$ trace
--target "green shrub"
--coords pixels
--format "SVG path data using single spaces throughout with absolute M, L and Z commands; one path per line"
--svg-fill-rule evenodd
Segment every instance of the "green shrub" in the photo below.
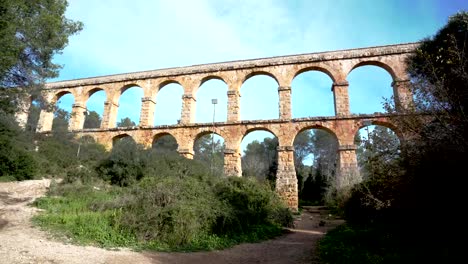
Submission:
M 20 129 L 12 116 L 6 114 L 0 110 L 0 176 L 5 180 L 9 179 L 20 180 L 32 179 L 36 175 L 38 167 L 36 162 L 31 152 L 30 146 L 28 146 L 27 139 L 23 137 Z
M 160 244 L 167 245 L 172 248 L 187 246 L 194 241 L 208 235 L 212 225 L 216 218 L 220 214 L 221 207 L 210 188 L 206 183 L 191 177 L 184 178 L 172 177 L 148 177 L 143 180 L 136 186 L 132 190 L 131 194 L 134 198 L 125 197 L 122 218 L 120 219 L 121 224 L 136 234 L 140 241 L 156 241 Z
M 213 179 L 210 174 L 210 169 L 206 166 L 201 161 L 188 159 L 181 156 L 177 153 L 161 153 L 154 149 L 144 151 L 145 158 L 145 162 L 144 167 L 145 167 L 144 174 L 151 177 L 169 177 L 184 178 L 191 177 L 209 182 Z
M 96 168 L 97 173 L 105 180 L 120 186 L 128 186 L 132 184 L 143 177 L 146 163 L 141 146 L 137 145 L 134 141 L 128 140 L 121 140 L 116 143 L 108 157 L 99 162 Z
M 72 167 L 78 164 L 76 156 L 78 145 L 69 138 L 62 138 L 55 136 L 46 136 L 48 137 L 43 137 L 38 140 L 38 154 L 50 164 L 55 164 L 58 171 Z
M 225 206 L 223 213 L 218 219 L 214 228 L 215 232 L 219 234 L 241 234 L 250 232 L 253 227 L 260 225 L 288 226 L 292 224 L 292 214 L 284 205 L 274 191 L 271 190 L 269 185 L 265 183 L 259 183 L 255 178 L 244 178 L 231 177 L 219 182 L 215 188 L 215 192 L 217 197 Z
M 121 246 L 124 241 L 132 241 L 134 247 L 162 250 L 191 250 L 224 248 L 240 242 L 251 242 L 273 237 L 282 233 L 282 226 L 289 226 L 292 222 L 292 214 L 267 183 L 261 183 L 254 179 L 216 177 L 210 174 L 209 169 L 198 161 L 184 158 L 178 155 L 161 154 L 151 150 L 144 150 L 132 142 L 127 142 L 116 146 L 112 152 L 98 164 L 94 173 L 88 165 L 71 167 L 61 184 L 52 184 L 49 194 L 63 197 L 67 201 L 51 199 L 47 217 L 41 216 L 41 225 L 57 227 L 77 241 L 88 241 L 103 245 Z M 89 220 L 93 226 L 88 228 L 80 226 Z M 103 182 L 96 181 L 95 171 L 98 173 Z M 118 237 L 105 237 L 105 232 Z M 112 185 L 126 186 L 121 188 Z

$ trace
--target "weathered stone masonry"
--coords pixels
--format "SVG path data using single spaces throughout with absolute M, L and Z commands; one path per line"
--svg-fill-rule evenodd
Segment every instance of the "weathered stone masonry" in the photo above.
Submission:
M 405 70 L 405 58 L 414 51 L 418 43 L 404 44 L 286 56 L 174 68 L 48 83 L 44 92 L 44 97 L 53 104 L 64 94 L 71 93 L 75 99 L 69 130 L 91 136 L 110 149 L 114 139 L 124 136 L 130 136 L 137 142 L 149 147 L 154 139 L 164 134 L 170 134 L 177 140 L 179 153 L 188 158 L 193 158 L 193 144 L 200 136 L 213 132 L 223 137 L 225 141 L 224 171 L 227 176 L 242 176 L 240 143 L 245 135 L 254 130 L 265 130 L 274 134 L 279 140 L 276 190 L 285 200 L 291 208 L 297 208 L 298 204 L 297 180 L 294 165 L 294 153 L 293 142 L 296 135 L 305 129 L 316 128 L 325 129 L 336 137 L 338 144 L 338 174 L 336 182 L 338 188 L 345 188 L 359 181 L 354 141 L 354 135 L 369 122 L 393 127 L 389 121 L 389 117 L 383 114 L 365 115 L 350 115 L 347 76 L 354 68 L 366 65 L 374 65 L 386 69 L 393 78 L 393 90 L 396 103 L 400 109 L 411 103 L 411 96 L 408 86 L 409 82 Z M 295 76 L 310 69 L 324 72 L 334 81 L 331 90 L 334 96 L 335 116 L 291 119 L 291 83 Z M 266 74 L 274 78 L 278 84 L 279 106 L 279 118 L 272 120 L 258 120 L 240 121 L 240 87 L 250 77 L 259 74 Z M 227 121 L 213 124 L 200 124 L 194 123 L 197 90 L 206 81 L 212 79 L 220 79 L 228 85 Z M 160 89 L 169 83 L 179 83 L 184 89 L 182 110 L 179 124 L 167 126 L 152 126 L 157 94 Z M 139 86 L 144 91 L 139 126 L 130 128 L 115 128 L 119 97 L 128 87 Z M 100 129 L 83 129 L 86 102 L 93 93 L 102 89 L 106 94 L 103 119 Z M 38 126 L 38 132 L 48 133 L 52 127 L 53 113 L 42 110 Z

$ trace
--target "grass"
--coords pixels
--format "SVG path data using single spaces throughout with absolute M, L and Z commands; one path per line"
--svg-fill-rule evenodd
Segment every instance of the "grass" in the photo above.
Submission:
M 253 226 L 248 232 L 242 234 L 216 235 L 204 232 L 193 237 L 188 244 L 178 245 L 173 245 L 159 241 L 155 239 L 149 240 L 141 239 L 127 227 L 121 224 L 120 220 L 125 212 L 121 207 L 115 206 L 127 193 L 127 189 L 119 187 L 97 188 L 89 185 L 71 185 L 58 188 L 53 186 L 48 196 L 37 199 L 33 204 L 44 211 L 33 217 L 33 222 L 44 230 L 49 231 L 60 240 L 79 245 L 91 245 L 110 249 L 123 247 L 135 250 L 176 251 L 195 251 L 224 249 L 243 242 L 256 242 L 272 238 L 284 233 L 283 229 L 279 226 L 269 224 Z
M 50 196 L 37 199 L 34 203 L 35 206 L 46 211 L 35 216 L 32 220 L 44 229 L 50 230 L 57 237 L 67 240 L 71 240 L 74 244 L 89 245 L 94 245 L 107 248 L 116 247 L 125 247 L 138 245 L 135 236 L 121 228 L 116 220 L 120 216 L 121 212 L 117 209 L 97 210 L 92 209 L 93 205 L 112 200 L 118 196 L 118 191 L 101 191 L 82 188 L 78 193 L 69 193 L 65 196 Z

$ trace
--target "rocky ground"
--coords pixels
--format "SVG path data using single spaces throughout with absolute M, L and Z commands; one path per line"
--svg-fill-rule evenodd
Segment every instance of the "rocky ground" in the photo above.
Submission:
M 288 233 L 275 239 L 259 243 L 249 243 L 238 245 L 226 250 L 205 252 L 178 253 L 134 252 L 128 249 L 110 250 L 89 246 L 78 246 L 55 240 L 46 233 L 33 226 L 29 219 L 40 210 L 29 205 L 35 199 L 45 194 L 50 184 L 49 179 L 16 182 L 0 183 L 0 263 L 10 264 L 17 263 L 62 263 L 66 264 L 81 263 L 91 264 L 98 263 L 109 264 L 138 263 L 145 264 L 154 263 L 187 264 L 202 263 L 206 264 L 225 263 L 265 263 L 274 264 L 293 263 L 297 264 L 317 262 L 315 247 L 318 241 L 327 231 L 343 222 L 343 220 L 329 218 L 327 212 L 317 207 L 309 207 L 304 209 L 300 217 L 295 220 L 295 228 L 290 229 Z

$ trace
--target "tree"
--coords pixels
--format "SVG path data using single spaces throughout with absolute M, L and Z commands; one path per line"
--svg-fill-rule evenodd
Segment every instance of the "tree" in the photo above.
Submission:
M 337 141 L 331 134 L 323 130 L 317 129 L 307 130 L 298 134 L 294 142 L 295 156 L 295 162 L 296 172 L 298 179 L 299 195 L 301 200 L 316 203 L 324 203 L 324 197 L 328 189 L 329 183 L 334 179 L 336 167 L 337 151 Z M 303 164 L 304 159 L 309 155 L 313 155 L 313 163 L 310 167 Z
M 337 155 L 338 143 L 335 137 L 331 134 L 323 130 L 318 129 L 315 130 L 311 139 L 313 144 L 314 166 L 316 169 L 320 168 L 322 176 L 326 178 L 328 182 L 333 179 L 335 174 L 336 168 Z
M 224 144 L 219 140 L 212 141 L 212 135 L 204 135 L 197 140 L 194 145 L 194 160 L 200 160 L 206 166 L 210 168 L 213 175 L 223 175 L 224 167 Z
M 369 178 L 355 188 L 347 206 L 347 223 L 384 226 L 396 236 L 400 236 L 405 245 L 417 245 L 427 251 L 432 250 L 431 261 L 453 263 L 449 260 L 460 258 L 463 251 L 458 241 L 453 239 L 451 235 L 463 236 L 464 219 L 456 214 L 466 206 L 465 201 L 466 188 L 464 171 L 468 162 L 468 120 L 466 114 L 468 107 L 468 12 L 460 12 L 450 17 L 447 24 L 432 37 L 423 40 L 413 55 L 408 58 L 407 62 L 414 102 L 400 115 L 392 117 L 392 121 L 401 131 L 404 136 L 401 143 L 401 154 L 391 162 L 384 159 L 380 162 L 387 167 L 373 172 Z M 427 232 L 436 226 L 444 227 L 444 232 Z M 390 113 L 398 113 L 395 106 L 387 104 Z M 442 208 L 441 212 L 434 213 L 434 208 Z
M 54 113 L 54 117 L 53 122 L 52 131 L 59 133 L 64 133 L 68 131 L 68 126 L 70 119 L 70 114 L 68 111 L 58 108 Z
M 275 183 L 277 168 L 277 152 L 278 142 L 277 138 L 266 138 L 260 143 L 257 139 L 248 144 L 246 148 L 245 153 L 241 160 L 242 162 L 242 166 L 243 176 L 252 176 L 256 177 L 261 180 L 268 180 L 273 186 Z
M 28 129 L 34 129 L 37 124 L 38 112 L 38 106 L 46 107 L 39 93 L 45 80 L 56 77 L 61 66 L 52 62 L 53 56 L 61 52 L 68 43 L 68 37 L 78 32 L 83 28 L 81 22 L 75 22 L 68 19 L 64 16 L 67 5 L 67 0 L 0 0 L 0 130 L 4 136 L 0 140 L 1 163 L 0 168 L 1 175 L 10 175 L 19 180 L 33 177 L 35 163 L 33 151 L 34 147 L 29 140 L 24 140 L 25 134 L 14 123 L 13 114 L 19 110 L 23 110 L 27 106 L 26 102 L 31 99 L 37 99 L 38 105 L 33 105 L 32 109 L 33 115 L 29 120 Z M 67 123 L 67 116 L 65 112 L 58 112 L 57 118 L 61 119 L 55 125 L 55 130 L 66 131 Z M 8 136 L 11 132 L 13 136 Z M 45 168 L 49 166 L 39 166 Z
M 129 127 L 136 126 L 135 122 L 133 122 L 130 118 L 126 117 L 124 118 L 122 118 L 120 122 L 117 122 L 117 127 Z
M 30 107 L 29 109 L 27 123 L 26 127 L 26 131 L 34 132 L 36 131 L 40 115 L 40 111 L 41 111 L 40 105 L 37 104 L 33 102 Z
M 24 133 L 20 133 L 20 129 L 12 116 L 0 111 L 0 179 L 4 177 L 10 180 L 24 180 L 33 178 L 38 169 L 37 164 L 31 153 L 31 147 L 26 144 Z
M 363 138 L 355 139 L 355 143 L 358 147 L 357 154 L 358 152 L 358 163 L 361 176 L 365 179 L 377 174 L 382 174 L 386 173 L 386 165 L 398 159 L 400 155 L 400 141 L 393 131 L 388 128 L 381 126 L 375 126 L 371 132 L 368 132 L 368 138 Z M 368 130 L 368 127 L 364 128 Z
M 101 124 L 101 118 L 99 114 L 98 113 L 94 111 L 90 111 L 89 114 L 86 115 L 84 124 L 84 128 L 99 128 Z
M 82 23 L 67 19 L 64 15 L 68 4 L 66 0 L 0 0 L 0 55 L 0 108 L 9 113 L 13 113 L 18 105 L 23 99 L 25 95 L 30 96 L 36 93 L 46 79 L 57 77 L 61 66 L 52 62 L 53 56 L 60 53 L 68 43 L 68 37 L 82 30 Z M 6 89 L 13 87 L 21 87 L 21 89 Z
M 463 183 L 463 172 L 468 161 L 468 119 L 466 113 L 468 106 L 468 12 L 460 12 L 450 17 L 447 24 L 438 31 L 433 37 L 423 40 L 416 53 L 408 59 L 408 72 L 411 78 L 413 92 L 415 96 L 414 113 L 423 113 L 427 115 L 414 115 L 409 118 L 396 120 L 398 126 L 412 133 L 410 139 L 404 142 L 405 148 L 401 151 L 405 158 L 407 185 L 408 191 L 401 206 L 419 214 L 436 206 L 443 207 L 454 211 L 463 207 L 464 194 L 466 190 Z M 448 219 L 437 216 L 434 220 L 452 226 L 456 223 L 458 219 Z
M 152 147 L 156 153 L 163 153 L 161 154 L 173 153 L 173 154 L 177 153 L 178 146 L 177 142 L 173 136 L 169 135 L 164 135 L 154 141 Z

